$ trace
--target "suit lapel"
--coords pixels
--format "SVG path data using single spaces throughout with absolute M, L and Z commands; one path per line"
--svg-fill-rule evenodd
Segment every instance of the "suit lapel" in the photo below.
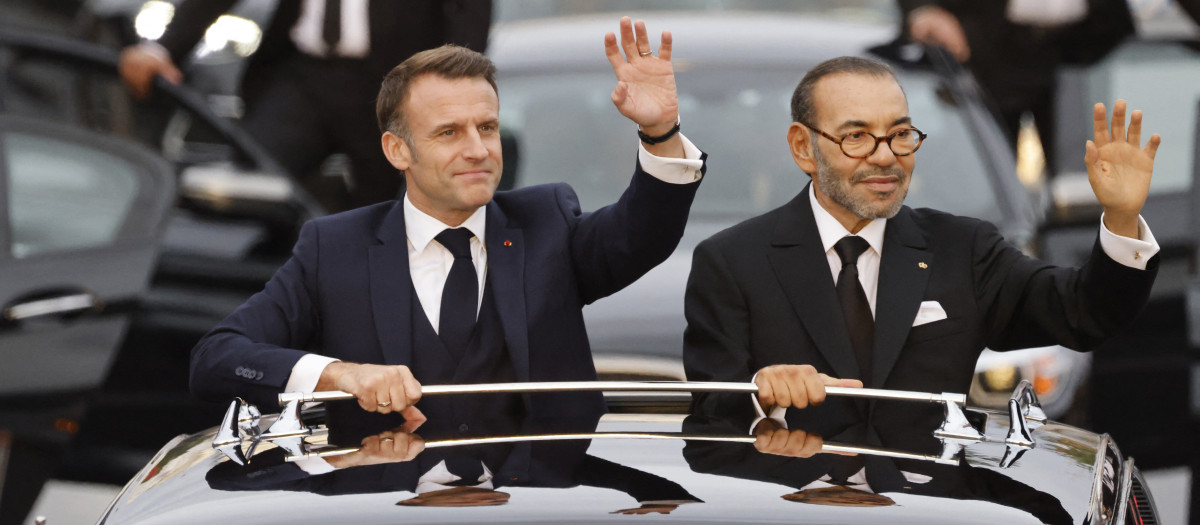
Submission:
M 412 328 L 411 305 L 412 288 L 408 257 L 407 240 L 402 203 L 398 202 L 384 219 L 376 233 L 380 244 L 369 247 L 369 280 L 373 316 L 383 356 L 383 362 L 390 365 L 412 365 Z
M 834 375 L 844 378 L 858 378 L 860 375 L 840 308 L 829 266 L 811 208 L 807 188 L 782 209 L 774 231 L 768 256 L 773 271 L 784 293 L 820 352 L 833 369 Z
M 487 229 L 486 238 L 488 278 L 504 332 L 505 340 L 518 381 L 530 381 L 530 375 L 527 319 L 524 286 L 524 261 L 525 247 L 522 229 L 509 226 L 507 218 L 495 202 L 487 204 Z
M 882 387 L 899 356 L 923 298 L 933 263 L 933 254 L 927 251 L 924 237 L 920 228 L 913 222 L 910 209 L 905 207 L 893 218 L 888 220 L 886 229 L 880 266 L 876 301 L 875 340 L 873 352 L 873 380 L 867 386 Z

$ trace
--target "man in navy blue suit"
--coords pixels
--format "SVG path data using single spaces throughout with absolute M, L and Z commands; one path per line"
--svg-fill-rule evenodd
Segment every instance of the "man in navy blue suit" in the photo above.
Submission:
M 191 389 L 201 398 L 221 400 L 237 396 L 269 407 L 278 391 L 343 390 L 355 395 L 362 410 L 420 419 L 421 384 L 596 379 L 581 310 L 584 305 L 622 289 L 665 259 L 678 244 L 704 165 L 703 154 L 680 134 L 670 32 L 663 32 L 658 56 L 653 55 L 643 22 L 620 21 L 620 47 L 613 32 L 605 35 L 605 49 L 618 81 L 611 98 L 619 111 L 637 125 L 641 144 L 630 186 L 615 204 L 584 214 L 572 189 L 563 183 L 495 193 L 502 169 L 495 67 L 485 56 L 465 48 L 446 46 L 416 54 L 391 71 L 384 80 L 376 105 L 384 155 L 406 177 L 405 198 L 315 220 L 304 226 L 291 258 L 264 287 L 198 343 L 192 354 Z M 442 402 L 453 413 L 526 408 L 578 410 L 578 400 L 565 396 L 528 396 L 488 401 L 457 397 L 425 399 L 423 407 Z M 598 407 L 602 399 L 592 394 L 589 407 Z

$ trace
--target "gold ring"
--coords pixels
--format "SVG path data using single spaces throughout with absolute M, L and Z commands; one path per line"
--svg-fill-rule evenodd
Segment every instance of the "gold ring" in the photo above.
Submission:
M 389 437 L 383 437 L 379 440 L 382 442 L 393 442 L 394 440 L 393 438 Z
M 391 405 L 391 403 L 389 400 L 388 402 L 380 403 L 378 403 L 378 407 L 381 408 L 387 407 Z
M 653 51 L 647 51 L 645 52 L 639 52 L 639 55 L 643 57 L 652 55 L 653 53 Z

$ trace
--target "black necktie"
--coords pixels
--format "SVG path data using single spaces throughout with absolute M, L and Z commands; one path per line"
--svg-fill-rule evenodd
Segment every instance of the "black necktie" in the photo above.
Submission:
M 474 235 L 467 228 L 445 229 L 435 239 L 454 255 L 454 261 L 444 286 L 440 308 L 439 335 L 448 350 L 455 359 L 461 359 L 475 324 L 478 301 L 478 280 L 470 249 L 470 240 Z
M 336 55 L 336 49 L 340 40 L 341 32 L 341 0 L 326 0 L 325 10 L 322 31 L 322 36 L 328 47 L 328 55 L 332 56 Z
M 871 374 L 871 358 L 874 336 L 874 321 L 866 295 L 859 280 L 857 265 L 857 259 L 870 246 L 866 240 L 857 236 L 846 236 L 837 242 L 834 247 L 842 262 L 836 288 L 852 344 L 861 373 L 861 379 L 865 386 L 869 386 Z

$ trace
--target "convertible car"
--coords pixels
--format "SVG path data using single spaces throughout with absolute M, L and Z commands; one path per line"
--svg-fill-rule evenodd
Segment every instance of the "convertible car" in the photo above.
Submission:
M 235 399 L 218 427 L 172 440 L 124 488 L 99 522 L 106 525 L 215 523 L 589 523 L 629 521 L 648 514 L 661 521 L 727 523 L 943 523 L 1158 524 L 1154 503 L 1132 458 L 1124 458 L 1110 438 L 1045 419 L 1029 382 L 1022 382 L 1009 398 L 1007 411 L 965 409 L 966 395 L 830 387 L 825 404 L 789 412 L 783 420 L 757 419 L 750 403 L 753 383 L 581 382 L 424 386 L 424 422 L 363 412 L 343 393 L 281 394 L 279 415 L 261 415 L 258 408 Z M 577 396 L 581 407 L 594 407 L 601 390 L 608 399 L 610 413 L 539 414 L 539 396 Z M 715 395 L 745 399 L 743 411 L 734 403 L 704 403 Z M 323 408 L 304 410 L 303 404 L 325 400 Z M 688 411 L 686 391 L 697 399 Z M 523 407 L 493 412 L 489 406 Z

